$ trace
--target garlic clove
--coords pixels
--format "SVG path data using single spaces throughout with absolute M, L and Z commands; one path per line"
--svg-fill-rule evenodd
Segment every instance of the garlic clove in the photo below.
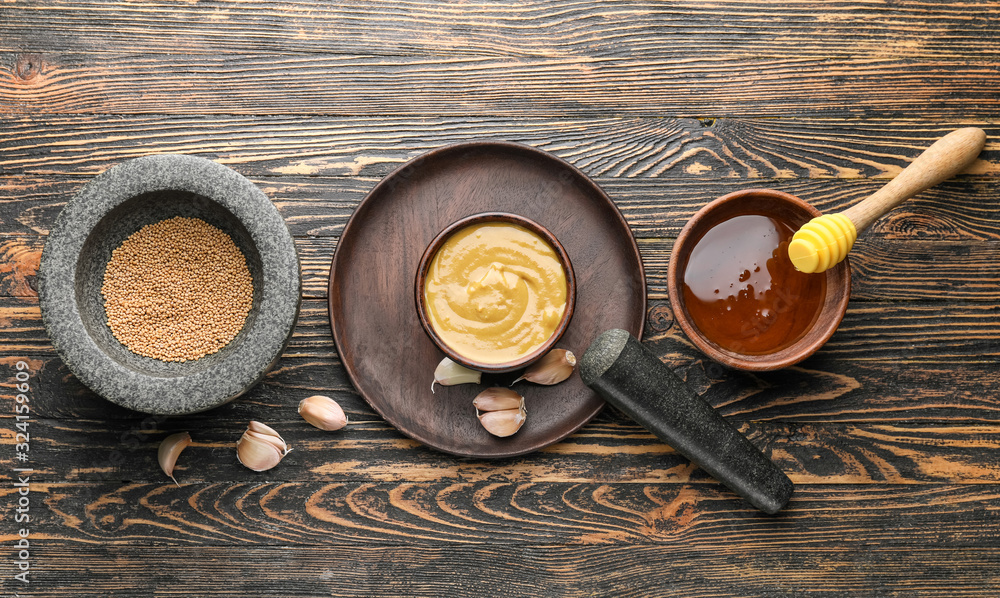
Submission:
M 236 445 L 238 461 L 251 470 L 259 472 L 269 470 L 278 464 L 291 450 L 277 432 L 260 422 L 251 421 L 248 427 Z
M 251 420 L 248 425 L 248 430 L 271 436 L 275 437 L 279 439 L 281 438 L 279 434 L 272 428 L 262 423 L 257 421 Z
M 431 386 L 432 394 L 434 391 L 434 385 L 439 384 L 446 386 L 461 384 L 472 383 L 476 384 L 480 383 L 482 374 L 481 372 L 464 367 L 445 356 L 437 366 L 434 373 L 434 379 Z
M 524 398 L 516 392 L 508 388 L 492 387 L 483 391 L 473 400 L 473 404 L 477 411 L 477 416 L 481 424 L 489 433 L 499 437 L 507 437 L 517 432 L 526 421 L 526 414 Z
M 507 437 L 512 435 L 518 431 L 523 425 L 526 420 L 526 412 L 523 406 L 521 408 L 486 412 L 480 414 L 478 418 L 483 427 L 491 434 L 498 437 Z
M 286 450 L 286 446 L 282 444 L 284 440 L 276 439 L 272 436 L 267 435 L 255 432 L 251 430 L 247 430 L 244 434 L 245 437 L 252 438 L 261 442 L 269 444 L 280 452 L 284 452 Z
M 524 398 L 516 392 L 508 388 L 496 387 L 486 389 L 482 392 L 473 400 L 473 404 L 478 412 L 488 412 L 515 409 L 521 408 L 524 403 Z
M 341 429 L 348 423 L 348 419 L 342 408 L 331 398 L 320 395 L 314 395 L 302 400 L 298 407 L 298 412 L 305 421 L 317 428 L 327 431 L 333 431 Z
M 173 474 L 176 462 L 181 452 L 192 443 L 191 435 L 187 432 L 181 432 L 166 437 L 160 444 L 158 450 L 158 461 L 161 468 L 164 472 L 169 477 L 179 486 L 179 484 Z
M 267 440 L 273 444 L 283 452 L 287 453 L 289 449 L 280 435 L 275 430 L 264 424 L 256 421 L 250 421 L 248 427 L 247 433 L 252 433 L 257 436 L 262 440 Z
M 514 381 L 511 385 L 521 380 L 525 380 L 542 385 L 553 385 L 564 381 L 572 374 L 577 362 L 574 354 L 570 351 L 563 349 L 553 349 L 540 360 L 528 368 L 521 377 Z
M 237 456 L 240 463 L 252 470 L 258 472 L 269 470 L 278 464 L 282 458 L 282 453 L 273 445 L 265 441 L 244 435 L 237 444 Z

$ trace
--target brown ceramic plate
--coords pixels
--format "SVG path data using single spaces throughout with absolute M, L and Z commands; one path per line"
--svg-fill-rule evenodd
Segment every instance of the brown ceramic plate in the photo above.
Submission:
M 385 419 L 409 437 L 444 452 L 471 457 L 508 457 L 532 452 L 563 439 L 591 419 L 605 403 L 575 375 L 559 385 L 544 387 L 522 382 L 515 387 L 525 396 L 528 418 L 521 430 L 509 438 L 494 438 L 479 425 L 471 400 L 488 385 L 507 385 L 516 375 L 484 375 L 482 385 L 437 386 L 432 394 L 433 371 L 444 355 L 425 333 L 418 318 L 412 285 L 424 249 L 447 225 L 474 213 L 493 211 L 518 214 L 540 223 L 559 239 L 574 266 L 577 285 L 575 315 L 558 346 L 581 354 L 602 331 L 620 327 L 641 338 L 646 306 L 645 280 L 639 253 L 629 227 L 607 195 L 583 173 L 561 159 L 528 146 L 503 142 L 480 142 L 453 145 L 430 152 L 402 166 L 379 183 L 361 203 L 346 226 L 334 254 L 330 272 L 329 307 L 334 338 L 344 366 L 358 391 Z

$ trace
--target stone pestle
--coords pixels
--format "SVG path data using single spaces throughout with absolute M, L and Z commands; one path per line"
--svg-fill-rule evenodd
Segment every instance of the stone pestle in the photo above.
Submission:
M 619 409 L 755 507 L 768 514 L 775 514 L 787 504 L 793 491 L 793 483 L 776 465 L 712 407 L 697 395 L 648 349 L 625 330 L 613 329 L 602 333 L 591 345 L 581 359 L 579 366 L 582 380 L 610 404 Z

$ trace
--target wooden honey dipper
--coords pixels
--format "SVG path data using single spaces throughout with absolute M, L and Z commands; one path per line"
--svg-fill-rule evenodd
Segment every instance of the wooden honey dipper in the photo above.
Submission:
M 825 214 L 812 219 L 796 232 L 788 246 L 789 257 L 795 268 L 806 273 L 824 272 L 843 260 L 852 247 L 859 233 L 867 228 L 876 220 L 905 200 L 961 172 L 978 157 L 985 144 L 986 133 L 978 128 L 970 127 L 956 130 L 939 139 L 921 154 L 897 176 L 876 192 L 858 204 L 836 214 Z

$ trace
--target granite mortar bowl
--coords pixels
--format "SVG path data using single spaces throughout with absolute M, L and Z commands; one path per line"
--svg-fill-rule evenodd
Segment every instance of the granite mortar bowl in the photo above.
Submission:
M 547 228 L 532 220 L 519 215 L 501 212 L 485 212 L 468 216 L 449 225 L 434 238 L 425 250 L 418 266 L 414 289 L 418 317 L 423 328 L 434 344 L 452 360 L 466 367 L 483 372 L 492 373 L 506 373 L 525 368 L 542 357 L 552 349 L 567 329 L 572 318 L 575 305 L 576 284 L 574 272 L 568 254 L 555 236 Z M 565 274 L 567 285 L 566 306 L 563 315 L 551 336 L 537 349 L 517 359 L 501 363 L 484 363 L 466 357 L 452 349 L 436 332 L 431 324 L 424 293 L 424 289 L 428 272 L 434 257 L 451 235 L 469 226 L 492 222 L 515 224 L 533 232 L 544 240 L 554 249 Z
M 668 267 L 668 292 L 675 319 L 685 334 L 704 354 L 723 365 L 748 371 L 770 371 L 793 365 L 809 357 L 828 341 L 838 327 L 847 309 L 851 286 L 851 274 L 847 259 L 824 273 L 809 276 L 826 276 L 826 293 L 822 307 L 807 332 L 790 346 L 768 354 L 742 354 L 721 347 L 701 333 L 686 308 L 683 295 L 684 275 L 692 249 L 708 230 L 722 222 L 738 215 L 757 214 L 775 217 L 786 222 L 795 230 L 821 213 L 817 209 L 791 194 L 768 189 L 748 189 L 731 193 L 714 200 L 697 212 L 681 231 L 672 249 Z
M 158 155 L 131 160 L 113 167 L 84 186 L 65 206 L 51 230 L 42 253 L 38 282 L 39 300 L 45 329 L 69 370 L 96 393 L 121 406 L 141 412 L 170 415 L 204 411 L 229 402 L 259 382 L 279 358 L 291 335 L 300 305 L 301 279 L 297 254 L 287 226 L 268 198 L 253 183 L 229 168 L 204 158 L 182 155 Z M 183 363 L 161 361 L 132 353 L 113 336 L 107 325 L 101 288 L 110 253 L 140 227 L 177 216 L 199 218 L 228 234 L 245 257 L 253 282 L 253 306 L 241 331 L 231 342 L 214 354 Z

